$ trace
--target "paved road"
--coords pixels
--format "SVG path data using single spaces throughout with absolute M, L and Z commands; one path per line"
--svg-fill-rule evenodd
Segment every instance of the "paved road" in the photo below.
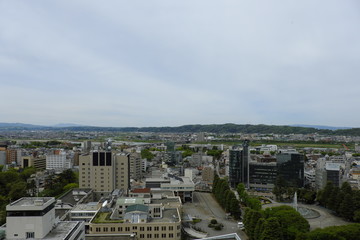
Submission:
M 202 221 L 196 224 L 195 223 L 195 227 L 200 228 L 204 231 L 208 233 L 208 236 L 215 236 L 225 234 L 233 233 L 235 232 L 244 240 L 248 239 L 245 233 L 237 227 L 237 221 L 225 219 L 226 215 L 225 212 L 219 205 L 213 197 L 211 193 L 194 192 L 193 197 L 193 203 L 185 203 L 183 206 L 184 214 L 186 214 L 202 219 Z M 215 218 L 218 222 L 223 223 L 224 227 L 221 231 L 217 231 L 213 229 L 208 227 L 210 220 Z

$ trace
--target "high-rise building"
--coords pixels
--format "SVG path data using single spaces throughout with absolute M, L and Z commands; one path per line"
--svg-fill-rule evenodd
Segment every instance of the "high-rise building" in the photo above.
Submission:
M 17 149 L 7 149 L 6 152 L 7 153 L 6 158 L 7 156 L 6 163 L 9 164 L 16 163 L 17 161 Z
M 249 141 L 245 140 L 242 146 L 243 146 L 242 150 L 230 150 L 229 153 L 229 178 L 230 186 L 234 188 L 240 183 L 244 183 L 247 188 L 249 188 Z
M 207 166 L 203 168 L 202 173 L 202 180 L 208 182 L 208 183 L 212 183 L 214 180 L 215 171 L 213 166 L 211 165 L 212 166 Z
M 276 156 L 277 160 L 278 176 L 282 177 L 286 182 L 287 182 L 288 186 L 302 188 L 300 187 L 304 187 L 304 162 L 305 158 L 303 154 L 296 153 L 290 152 L 289 153 L 285 152 L 286 153 L 281 153 Z
M 92 152 L 88 154 L 81 155 L 79 158 L 79 188 L 90 188 L 96 191 L 101 192 L 110 192 L 116 189 L 121 189 L 127 192 L 129 188 L 130 184 L 130 160 L 129 154 L 121 153 L 117 153 L 107 152 L 101 151 L 103 152 Z
M 5 165 L 6 163 L 6 151 L 1 151 L 0 149 L 0 165 Z
M 142 171 L 141 162 L 142 164 L 141 154 L 136 152 L 134 153 L 130 153 L 130 178 L 133 179 L 138 180 L 142 178 Z
M 341 174 L 341 164 L 339 163 L 335 163 L 327 162 L 325 167 L 326 171 L 327 181 L 331 181 L 332 182 L 334 186 L 340 187 L 341 183 L 340 184 Z
M 82 144 L 83 152 L 86 153 L 90 152 L 91 150 L 92 145 L 91 141 L 84 141 Z
M 276 181 L 277 175 L 277 166 L 276 162 L 256 162 L 254 161 L 249 163 L 249 182 L 250 188 L 254 189 L 258 191 L 271 191 L 274 187 Z

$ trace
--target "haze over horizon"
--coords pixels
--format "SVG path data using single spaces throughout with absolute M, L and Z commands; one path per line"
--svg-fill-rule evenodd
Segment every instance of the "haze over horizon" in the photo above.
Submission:
M 80 0 L 70 1 L 55 0 L 49 1 L 4 0 L 0 2 L 0 77 L 1 89 L 0 100 L 3 104 L 0 113 L 0 122 L 19 122 L 40 125 L 54 125 L 60 123 L 71 123 L 83 125 L 122 127 L 143 127 L 178 126 L 190 124 L 222 124 L 226 123 L 245 124 L 290 125 L 296 124 L 347 127 L 359 127 L 360 113 L 355 109 L 360 100 L 360 80 L 360 32 L 356 30 L 360 20 L 360 2 L 353 0 L 339 2 L 334 0 L 304 1 L 238 1 L 232 0 L 224 2 L 208 0 L 172 2 L 164 0 L 144 1 L 120 1 L 110 0 L 105 2 Z

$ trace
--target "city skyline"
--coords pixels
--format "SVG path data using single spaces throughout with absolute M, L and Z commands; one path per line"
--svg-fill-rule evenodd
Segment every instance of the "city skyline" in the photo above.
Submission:
M 359 128 L 359 115 L 356 111 L 356 103 L 360 102 L 358 91 L 360 83 L 357 78 L 360 73 L 360 34 L 355 30 L 360 18 L 358 11 L 360 4 L 356 1 L 273 1 L 269 2 L 251 1 L 195 1 L 170 2 L 166 1 L 108 1 L 104 4 L 97 1 L 65 1 L 35 2 L 6 0 L 0 2 L 0 74 L 2 110 L 0 114 L 0 122 L 18 122 L 39 125 L 52 125 L 60 123 L 74 123 L 80 125 L 122 127 L 143 127 L 180 126 L 190 124 L 221 124 L 225 123 L 246 124 L 288 125 L 301 124 Z

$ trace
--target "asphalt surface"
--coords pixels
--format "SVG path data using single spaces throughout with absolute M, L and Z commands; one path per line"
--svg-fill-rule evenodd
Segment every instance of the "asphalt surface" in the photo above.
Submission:
M 197 192 L 193 192 L 193 203 L 184 203 L 183 208 L 184 214 L 190 215 L 190 216 L 202 219 L 202 221 L 192 226 L 199 228 L 203 231 L 208 233 L 208 237 L 216 236 L 235 232 L 240 236 L 242 240 L 248 239 L 245 233 L 239 229 L 237 225 L 238 221 L 226 219 L 226 213 L 219 205 L 213 197 L 211 193 Z M 208 227 L 211 219 L 216 219 L 220 223 L 224 225 L 223 229 L 218 231 Z

